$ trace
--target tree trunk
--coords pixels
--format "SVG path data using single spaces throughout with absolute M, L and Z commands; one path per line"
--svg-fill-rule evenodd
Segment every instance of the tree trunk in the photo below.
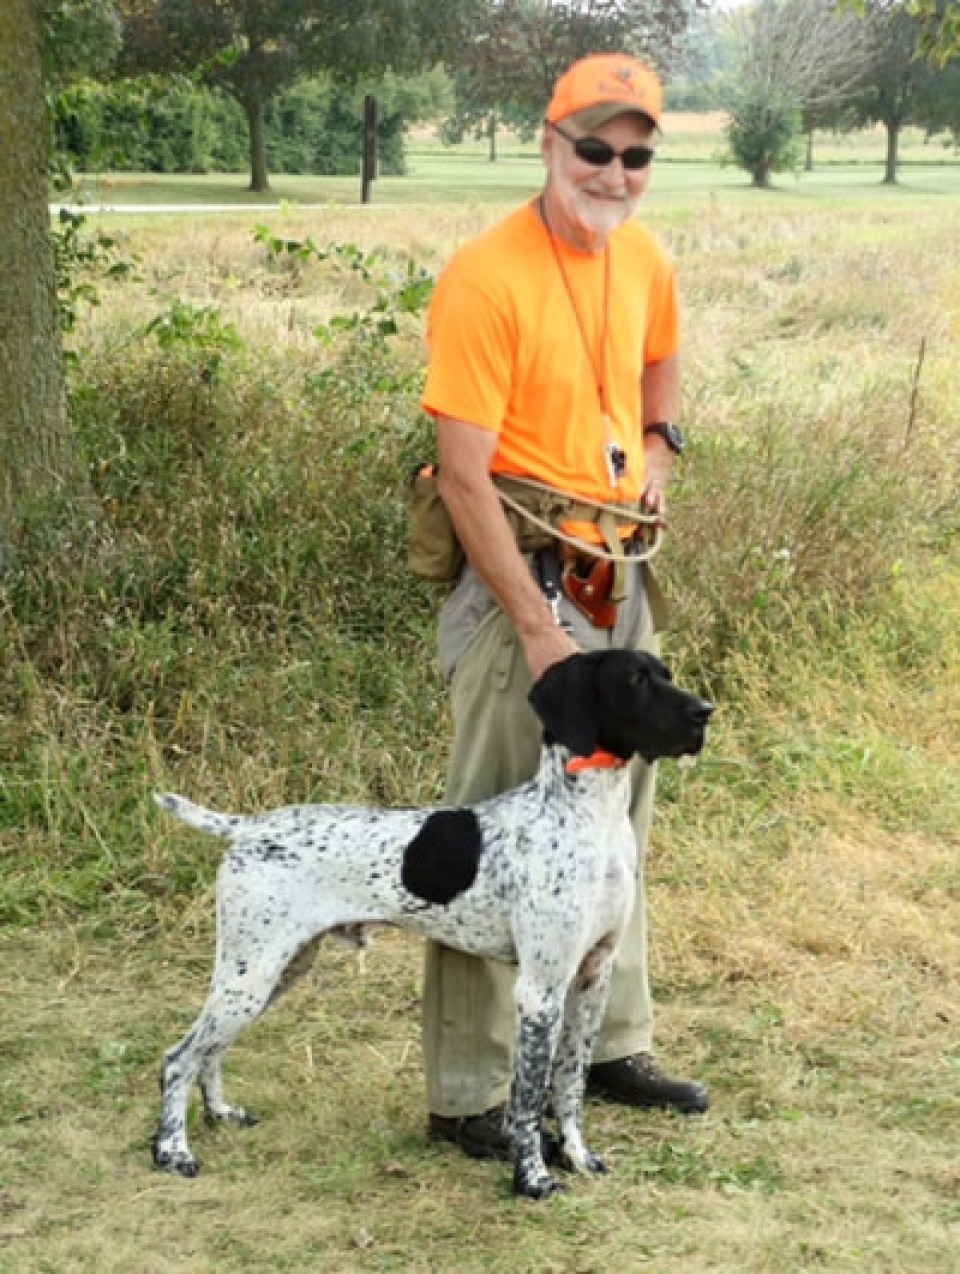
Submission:
M 814 171 L 814 131 L 812 128 L 807 131 L 806 140 L 805 171 L 809 173 Z
M 2 0 L 0 7 L 0 215 L 0 572 L 6 567 L 21 532 L 36 520 L 56 524 L 86 492 L 86 486 L 67 418 L 63 362 L 48 195 L 48 124 L 42 73 L 44 27 L 43 0 Z
M 772 172 L 770 159 L 768 155 L 763 155 L 756 163 L 752 171 L 752 183 L 755 188 L 762 189 L 769 189 L 771 185 L 771 176 Z
M 254 99 L 249 98 L 244 102 L 249 130 L 251 179 L 249 188 L 252 193 L 267 193 L 270 189 L 266 153 L 266 138 L 263 100 L 258 97 Z
M 885 171 L 882 184 L 894 185 L 898 183 L 899 124 L 886 121 L 885 125 L 886 133 L 886 144 Z
M 489 162 L 496 162 L 497 158 L 497 148 L 498 126 L 497 113 L 493 109 L 488 117 L 487 130 L 489 146 L 488 155 Z

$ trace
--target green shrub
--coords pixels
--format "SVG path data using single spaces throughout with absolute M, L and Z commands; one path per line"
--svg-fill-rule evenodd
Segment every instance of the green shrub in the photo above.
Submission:
M 771 174 L 790 170 L 799 166 L 803 155 L 801 111 L 791 94 L 772 90 L 765 85 L 753 96 L 748 89 L 738 95 L 726 133 L 732 157 L 735 163 L 750 174 L 755 186 L 764 187 L 770 184 Z

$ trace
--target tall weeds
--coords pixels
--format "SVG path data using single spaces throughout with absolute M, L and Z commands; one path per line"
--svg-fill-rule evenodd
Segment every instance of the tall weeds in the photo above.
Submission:
M 158 827 L 149 791 L 176 783 L 223 806 L 324 798 L 407 803 L 439 796 L 445 749 L 445 699 L 433 658 L 437 593 L 412 579 L 406 565 L 406 477 L 433 444 L 417 403 L 423 356 L 417 306 L 389 302 L 379 273 L 365 291 L 351 280 L 350 321 L 325 327 L 325 341 L 313 347 L 251 340 L 216 305 L 177 303 L 131 331 L 120 308 L 114 335 L 85 349 L 74 374 L 73 412 L 99 505 L 88 539 L 65 555 L 39 540 L 0 589 L 0 853 L 0 915 L 11 921 L 88 911 L 149 927 L 208 878 L 211 865 Z M 730 352 L 723 378 L 691 375 L 687 424 L 692 439 L 672 502 L 671 532 L 660 572 L 675 605 L 669 656 L 679 673 L 734 702 L 747 647 L 772 671 L 789 655 L 793 628 L 841 642 L 845 618 L 889 607 L 896 579 L 955 550 L 959 499 L 955 408 L 944 384 L 933 384 L 920 433 L 906 431 L 904 359 L 854 377 L 821 362 L 819 386 L 800 390 L 794 368 L 762 373 Z M 299 259 L 290 289 L 319 288 L 338 262 Z M 267 292 L 281 264 L 259 265 L 256 277 Z M 398 276 L 423 288 L 423 279 L 401 262 Z

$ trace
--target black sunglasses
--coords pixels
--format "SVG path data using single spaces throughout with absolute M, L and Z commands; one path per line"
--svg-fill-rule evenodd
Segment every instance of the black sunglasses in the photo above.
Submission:
M 625 170 L 638 171 L 648 167 L 655 155 L 655 150 L 649 147 L 637 145 L 618 151 L 606 141 L 591 136 L 575 137 L 568 133 L 556 123 L 550 123 L 550 127 L 572 145 L 575 155 L 584 162 L 597 167 L 604 167 L 610 164 L 615 158 L 619 158 Z

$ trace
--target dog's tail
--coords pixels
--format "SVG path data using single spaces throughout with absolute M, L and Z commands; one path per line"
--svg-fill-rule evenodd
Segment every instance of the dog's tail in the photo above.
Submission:
M 240 816 L 222 814 L 202 807 L 172 793 L 154 793 L 154 799 L 158 806 L 187 824 L 202 831 L 223 837 L 231 837 L 245 819 Z

